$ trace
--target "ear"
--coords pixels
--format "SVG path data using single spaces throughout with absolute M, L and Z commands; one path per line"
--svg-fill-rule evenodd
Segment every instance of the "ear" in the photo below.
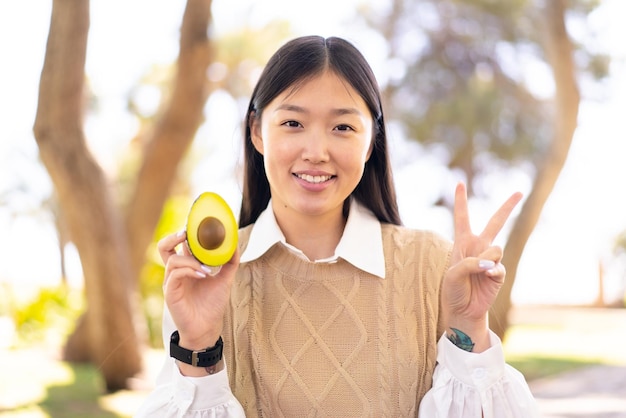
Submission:
M 249 123 L 251 139 L 252 143 L 257 151 L 262 155 L 264 151 L 263 142 L 261 132 L 261 120 L 256 116 L 256 112 L 251 112 L 249 116 L 248 125 Z

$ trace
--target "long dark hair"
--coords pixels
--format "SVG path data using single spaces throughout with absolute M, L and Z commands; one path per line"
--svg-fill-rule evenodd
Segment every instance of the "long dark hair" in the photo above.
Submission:
M 255 149 L 251 139 L 251 129 L 253 118 L 260 118 L 264 109 L 271 101 L 288 88 L 313 77 L 329 69 L 345 80 L 360 94 L 370 111 L 374 122 L 373 131 L 373 148 L 372 153 L 364 168 L 364 173 L 358 185 L 352 193 L 352 197 L 373 212 L 380 222 L 401 225 L 387 147 L 386 131 L 378 85 L 372 70 L 363 55 L 348 41 L 335 37 L 305 36 L 291 40 L 284 45 L 270 58 L 253 91 L 245 120 L 243 194 L 238 226 L 243 227 L 255 222 L 262 211 L 266 208 L 270 198 L 270 189 L 264 166 L 263 156 Z

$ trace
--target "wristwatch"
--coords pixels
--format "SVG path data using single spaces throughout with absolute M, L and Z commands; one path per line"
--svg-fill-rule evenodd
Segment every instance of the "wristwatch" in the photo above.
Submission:
M 174 331 L 171 336 L 170 341 L 170 356 L 180 361 L 195 367 L 210 367 L 216 365 L 222 359 L 223 347 L 223 341 L 221 335 L 214 346 L 198 351 L 193 351 L 179 346 L 180 336 L 178 331 Z

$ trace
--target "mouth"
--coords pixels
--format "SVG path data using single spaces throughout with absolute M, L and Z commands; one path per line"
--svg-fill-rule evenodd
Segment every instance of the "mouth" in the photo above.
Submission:
M 297 173 L 293 174 L 298 178 L 303 180 L 309 183 L 315 184 L 319 184 L 328 181 L 334 177 L 336 176 L 331 175 L 313 175 Z

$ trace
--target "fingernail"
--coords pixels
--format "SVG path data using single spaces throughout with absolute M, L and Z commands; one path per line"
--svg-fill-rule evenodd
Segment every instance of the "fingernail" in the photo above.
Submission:
M 478 265 L 481 270 L 488 270 L 494 267 L 495 266 L 495 262 L 491 260 L 479 260 L 479 261 Z
M 212 266 L 202 265 L 201 267 L 203 271 L 212 276 L 218 274 L 221 269 L 221 266 Z
M 204 272 L 198 271 L 197 270 L 195 271 L 198 276 L 202 278 L 206 278 L 207 276 Z
M 179 238 L 183 236 L 184 234 L 185 236 L 186 231 L 184 230 L 179 231 L 176 235 Z

